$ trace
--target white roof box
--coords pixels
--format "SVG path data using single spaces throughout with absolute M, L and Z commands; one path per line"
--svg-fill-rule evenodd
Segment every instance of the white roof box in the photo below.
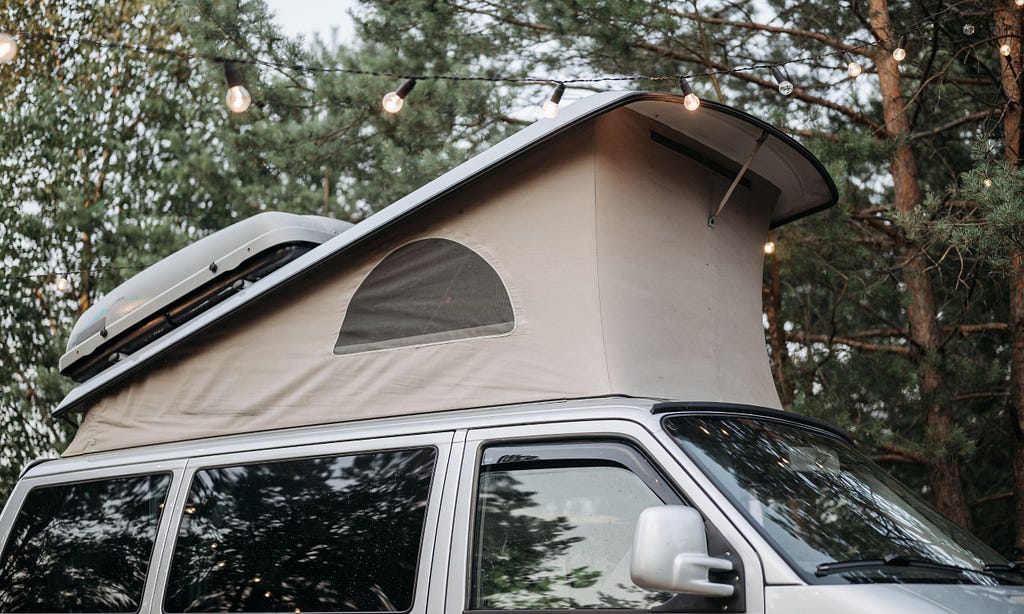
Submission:
M 61 373 L 83 382 L 134 352 L 252 283 L 352 226 L 347 222 L 319 216 L 266 212 L 236 223 L 183 248 L 146 269 L 120 285 L 94 304 L 79 318 L 70 335 L 66 353 L 59 359 Z

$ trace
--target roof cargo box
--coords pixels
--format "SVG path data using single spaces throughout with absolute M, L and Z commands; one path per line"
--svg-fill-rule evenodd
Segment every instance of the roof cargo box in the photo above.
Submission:
M 134 352 L 292 260 L 350 227 L 349 223 L 324 217 L 267 212 L 246 219 L 212 234 L 166 257 L 117 287 L 89 308 L 76 323 L 70 335 L 66 352 L 60 359 L 61 373 L 83 382 L 117 362 L 120 358 Z

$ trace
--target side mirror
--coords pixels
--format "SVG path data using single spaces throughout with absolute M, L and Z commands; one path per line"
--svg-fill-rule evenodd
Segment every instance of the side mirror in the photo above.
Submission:
M 702 518 L 696 510 L 690 507 L 678 505 L 666 505 L 644 509 L 638 518 L 631 556 L 631 579 L 639 587 L 650 590 L 690 594 L 711 597 L 731 597 L 734 591 L 734 586 L 710 582 L 707 573 L 711 570 L 729 571 L 733 569 L 732 563 L 725 559 L 715 558 L 708 555 L 707 538 Z

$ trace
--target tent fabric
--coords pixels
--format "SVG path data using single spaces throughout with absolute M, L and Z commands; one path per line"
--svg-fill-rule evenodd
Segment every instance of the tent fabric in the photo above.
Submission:
M 441 199 L 428 210 L 397 222 L 345 257 L 327 261 L 317 271 L 279 289 L 198 342 L 170 350 L 160 361 L 108 392 L 90 408 L 65 455 L 287 427 L 533 401 L 613 395 L 780 406 L 768 365 L 762 327 L 760 284 L 764 241 L 781 190 L 749 172 L 711 228 L 706 219 L 728 189 L 739 162 L 684 137 L 658 118 L 620 108 L 578 126 Z M 394 327 L 392 334 L 379 332 L 422 306 L 436 300 L 458 257 L 446 264 L 431 263 L 445 248 L 488 270 L 472 274 L 485 288 L 478 292 L 457 283 L 458 293 L 476 306 L 425 329 Z M 389 260 L 402 272 L 427 262 L 421 288 L 406 287 L 399 276 L 391 277 Z M 445 331 L 482 331 L 490 326 L 506 326 L 478 336 L 445 338 Z M 651 137 L 652 131 L 681 145 L 669 148 Z M 341 340 L 350 345 L 367 351 L 335 351 Z M 507 304 L 495 299 L 499 285 L 507 294 Z M 665 114 L 680 106 L 665 103 Z

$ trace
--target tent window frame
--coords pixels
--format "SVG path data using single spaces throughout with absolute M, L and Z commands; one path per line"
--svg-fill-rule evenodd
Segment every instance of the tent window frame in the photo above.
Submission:
M 408 242 L 392 251 L 379 261 L 364 278 L 350 299 L 333 349 L 334 355 L 349 355 L 411 347 L 418 347 L 474 339 L 508 335 L 515 330 L 517 322 L 516 312 L 506 285 L 494 266 L 476 251 L 462 243 L 446 237 L 427 237 Z M 491 292 L 489 309 L 470 313 L 475 317 L 465 326 L 443 327 L 412 334 L 384 335 L 358 321 L 353 324 L 350 318 L 366 318 L 369 314 L 364 295 L 377 291 L 373 286 L 379 279 L 394 274 L 390 269 L 402 268 L 402 258 L 411 251 L 436 247 L 448 252 L 448 256 L 462 260 L 464 265 L 474 267 L 477 281 L 485 281 Z M 418 322 L 423 326 L 433 325 L 434 313 L 407 318 L 406 325 Z M 370 330 L 371 339 L 353 342 L 350 328 L 347 332 L 346 327 L 364 327 L 363 336 Z M 391 301 L 400 302 L 402 297 L 386 292 L 372 307 L 387 306 Z M 412 281 L 409 287 L 423 291 L 430 290 L 429 282 L 419 287 L 412 277 L 400 275 L 402 281 Z M 447 279 L 446 291 L 457 284 L 461 266 L 455 277 Z

